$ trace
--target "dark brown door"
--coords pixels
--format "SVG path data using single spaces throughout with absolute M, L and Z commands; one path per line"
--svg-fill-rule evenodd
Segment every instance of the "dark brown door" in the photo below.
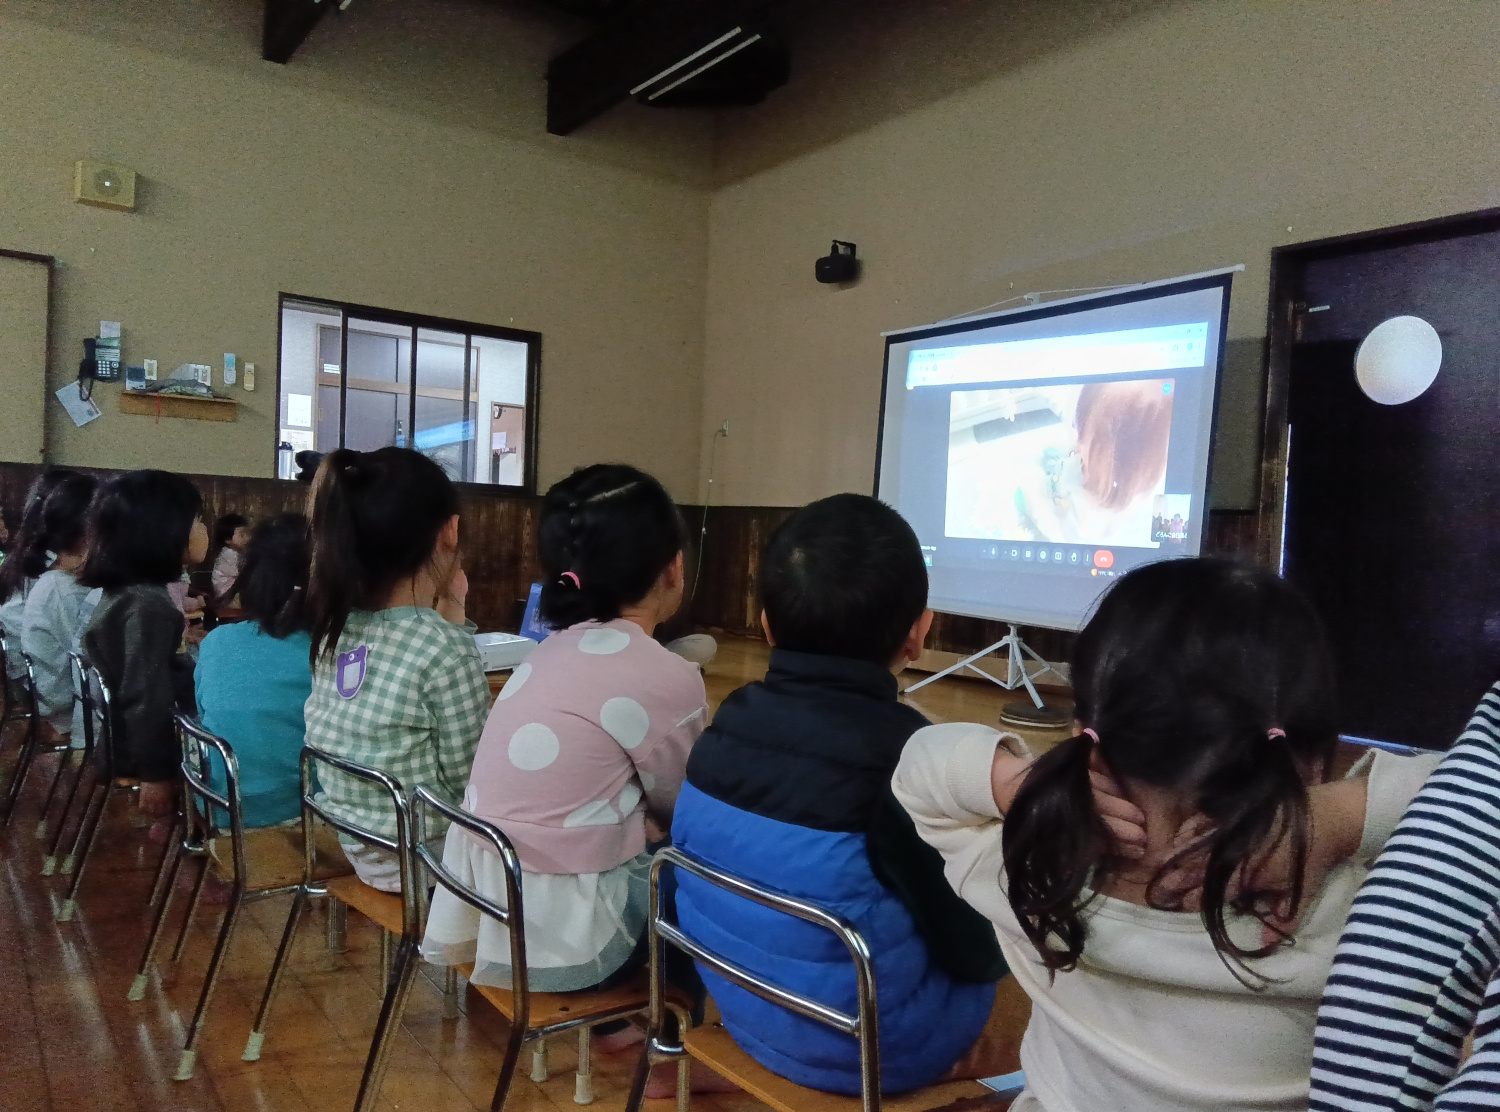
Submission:
M 1500 232 L 1485 231 L 1307 261 L 1302 270 L 1288 376 L 1289 436 L 1284 560 L 1285 576 L 1310 594 L 1328 624 L 1337 661 L 1345 734 L 1440 749 L 1453 742 L 1482 694 L 1500 674 L 1500 362 Z M 1381 406 L 1364 395 L 1355 379 L 1354 360 L 1359 343 L 1377 324 L 1399 314 L 1420 316 L 1435 327 L 1444 345 L 1441 369 L 1428 391 L 1402 405 Z

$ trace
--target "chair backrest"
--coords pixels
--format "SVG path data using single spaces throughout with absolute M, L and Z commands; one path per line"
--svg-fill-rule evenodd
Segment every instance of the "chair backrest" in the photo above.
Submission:
M 70 673 L 74 696 L 81 709 L 81 716 L 84 735 L 83 740 L 86 753 L 92 753 L 95 741 L 95 703 L 89 680 L 90 665 L 82 653 L 69 651 Z
M 665 968 L 662 951 L 663 942 L 674 946 L 735 985 L 766 1000 L 858 1039 L 864 1112 L 878 1112 L 881 1104 L 878 1021 L 875 972 L 869 946 L 857 928 L 847 918 L 811 903 L 754 884 L 709 865 L 673 846 L 657 852 L 651 871 L 649 919 L 653 1024 L 660 1022 Z M 661 873 L 671 867 L 750 901 L 825 928 L 839 938 L 850 954 L 856 979 L 857 1009 L 853 1016 L 767 980 L 692 939 L 663 914 L 660 895 Z
M 248 876 L 238 760 L 228 742 L 203 728 L 192 716 L 180 713 L 174 717 L 182 750 L 181 769 L 183 775 L 189 828 L 196 827 L 206 842 L 225 833 L 221 819 L 227 816 L 236 877 L 243 882 Z M 221 792 L 213 783 L 214 759 L 216 755 L 225 773 L 225 786 Z
M 313 882 L 316 860 L 315 819 L 320 819 L 329 826 L 362 842 L 395 854 L 399 862 L 403 911 L 403 936 L 420 940 L 423 918 L 421 894 L 417 885 L 411 834 L 410 811 L 407 793 L 399 781 L 381 770 L 359 764 L 310 745 L 304 745 L 300 759 L 300 774 L 305 863 L 304 882 Z M 319 766 L 324 766 L 373 785 L 387 795 L 396 817 L 397 834 L 394 840 L 358 824 L 330 810 L 316 798 Z
M 82 715 L 85 733 L 85 753 L 97 753 L 102 770 L 112 779 L 116 770 L 112 710 L 112 690 L 96 668 L 81 653 L 69 652 L 76 696 L 82 703 Z
M 511 946 L 511 990 L 513 998 L 513 1024 L 518 1030 L 529 1027 L 530 988 L 526 957 L 521 865 L 514 847 L 499 828 L 441 799 L 424 786 L 419 786 L 413 794 L 411 803 L 415 854 L 433 880 L 459 899 L 508 928 Z M 502 907 L 456 877 L 431 851 L 427 843 L 428 814 L 432 810 L 473 835 L 494 852 L 504 868 L 506 887 L 506 905 Z

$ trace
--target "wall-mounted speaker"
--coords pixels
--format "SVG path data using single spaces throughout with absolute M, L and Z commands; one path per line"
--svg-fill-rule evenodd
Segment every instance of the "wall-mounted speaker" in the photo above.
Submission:
M 834 240 L 831 252 L 828 256 L 818 259 L 815 264 L 815 277 L 818 282 L 826 284 L 836 284 L 855 280 L 859 272 L 859 265 L 856 256 L 856 245 L 845 241 Z
M 133 211 L 135 207 L 135 171 L 106 164 L 82 160 L 75 164 L 75 200 L 79 202 L 122 211 Z

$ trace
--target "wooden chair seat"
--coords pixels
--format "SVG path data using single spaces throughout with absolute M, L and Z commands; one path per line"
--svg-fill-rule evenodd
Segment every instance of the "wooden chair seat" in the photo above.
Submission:
M 644 1012 L 649 1007 L 649 989 L 648 972 L 644 969 L 620 985 L 604 990 L 585 990 L 563 993 L 531 993 L 528 1025 L 535 1028 L 547 1027 L 576 1020 L 580 1017 L 618 1013 L 636 1010 Z M 511 991 L 507 988 L 474 984 L 473 988 L 509 1020 L 514 1020 Z M 685 1010 L 691 1010 L 691 1002 L 683 995 L 669 991 L 668 997 Z M 473 964 L 466 964 L 457 967 L 466 980 L 472 976 Z
M 684 1035 L 684 1044 L 690 1055 L 779 1112 L 861 1112 L 863 1106 L 860 1097 L 827 1093 L 798 1085 L 771 1072 L 741 1049 L 721 1023 L 713 1022 L 692 1029 Z M 927 1112 L 956 1102 L 996 1095 L 976 1081 L 959 1081 L 940 1084 L 903 1094 L 884 1097 L 881 1102 L 882 1112 Z
M 329 894 L 392 934 L 399 935 L 403 932 L 403 903 L 401 894 L 382 892 L 368 885 L 351 873 L 329 880 L 326 887 Z
M 294 887 L 302 881 L 304 868 L 302 829 L 298 827 L 271 827 L 246 830 L 247 891 L 252 892 Z M 336 831 L 320 825 L 315 831 L 315 877 L 321 880 L 352 875 L 352 869 L 338 843 Z M 226 880 L 233 878 L 234 862 L 231 837 L 224 836 L 210 841 L 208 851 L 217 875 Z

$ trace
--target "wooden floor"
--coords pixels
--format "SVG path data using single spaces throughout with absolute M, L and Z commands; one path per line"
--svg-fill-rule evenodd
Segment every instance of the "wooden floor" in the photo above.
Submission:
M 977 677 L 960 679 L 948 676 L 902 699 L 936 723 L 959 721 L 978 722 L 1020 734 L 1036 752 L 1042 752 L 1069 736 L 1067 730 L 1036 730 L 998 724 L 1001 708 L 1008 703 L 1029 700 L 1025 692 L 1008 692 L 991 682 Z M 745 683 L 764 678 L 769 651 L 762 640 L 720 635 L 718 656 L 704 670 L 711 709 L 716 711 L 723 698 Z M 902 690 L 926 678 L 926 673 L 909 669 L 898 676 L 898 685 Z M 1048 702 L 1071 709 L 1069 693 L 1047 689 L 1043 693 Z
M 180 966 L 170 966 L 168 944 L 143 1002 L 125 1001 L 148 927 L 144 906 L 160 848 L 116 800 L 84 884 L 76 921 L 60 925 L 52 916 L 64 879 L 40 876 L 42 848 L 33 833 L 42 787 L 52 768 L 49 758 L 34 774 L 12 822 L 0 834 L 0 1107 L 9 1112 L 192 1110 L 198 1112 L 339 1112 L 351 1108 L 379 1006 L 377 933 L 356 914 L 349 915 L 348 952 L 332 955 L 323 942 L 322 911 L 313 910 L 278 998 L 260 1063 L 242 1063 L 240 1056 L 287 911 L 289 896 L 248 905 L 216 994 L 194 1081 L 172 1082 L 185 1025 L 191 1015 L 221 908 L 205 905 Z M 474 993 L 467 994 L 458 1020 L 442 1020 L 439 982 L 427 966 L 417 983 L 390 1061 L 380 1107 L 421 1112 L 468 1112 L 488 1107 L 506 1033 L 506 1023 Z M 935 720 L 969 719 L 994 724 L 1003 693 L 983 682 L 946 680 L 923 691 L 919 706 Z M 572 1104 L 574 1052 L 567 1038 L 554 1041 L 551 1080 L 541 1085 L 528 1081 L 524 1061 L 510 1098 L 510 1112 L 562 1112 Z M 712 704 L 765 670 L 766 648 L 758 641 L 728 640 L 706 672 Z M 596 1109 L 607 1112 L 622 1110 L 635 1055 L 595 1055 Z M 760 1112 L 765 1106 L 743 1096 L 697 1096 L 693 1107 L 700 1112 Z M 0 764 L 7 776 L 16 738 L 5 737 Z M 665 1112 L 671 1101 L 649 1101 L 647 1107 Z

